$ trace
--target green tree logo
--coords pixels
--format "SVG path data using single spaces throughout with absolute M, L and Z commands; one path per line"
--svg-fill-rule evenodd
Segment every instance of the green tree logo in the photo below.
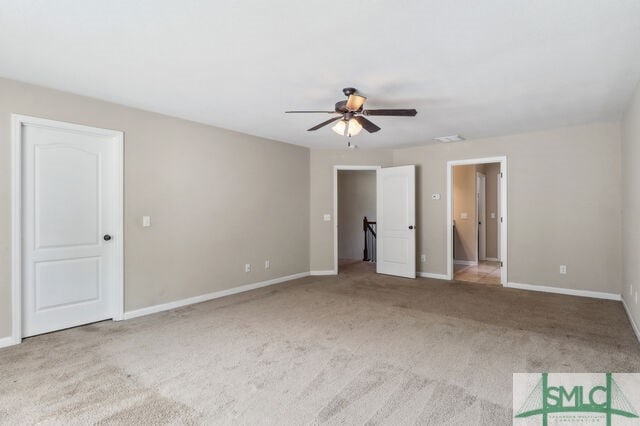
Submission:
M 606 386 L 598 385 L 586 390 L 583 386 L 574 386 L 568 389 L 563 386 L 548 386 L 548 373 L 542 373 L 541 378 L 515 415 L 516 418 L 523 418 L 540 415 L 542 416 L 542 426 L 548 426 L 548 414 L 561 413 L 603 413 L 606 417 L 606 425 L 611 426 L 612 416 L 623 416 L 629 418 L 639 418 L 633 407 L 615 381 L 611 372 L 606 374 Z

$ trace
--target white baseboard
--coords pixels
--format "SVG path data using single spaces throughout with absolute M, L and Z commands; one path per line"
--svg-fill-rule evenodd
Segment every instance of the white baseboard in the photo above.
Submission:
M 490 261 L 500 261 L 498 260 L 500 259 L 491 257 L 487 257 L 483 260 Z
M 638 340 L 639 342 L 640 340 L 640 329 L 634 319 L 628 307 L 624 298 L 621 299 L 624 308 L 631 324 L 634 332 Z
M 197 296 L 157 305 L 147 307 L 131 311 L 125 312 L 124 317 L 125 320 L 155 313 L 173 309 L 193 304 L 223 297 L 259 288 L 309 276 L 308 272 L 300 273 L 276 278 L 269 280 L 240 286 L 228 289 Z
M 335 275 L 338 273 L 337 272 L 333 270 L 316 270 L 314 271 L 310 271 L 309 275 L 314 276 L 318 276 Z
M 442 280 L 448 280 L 448 276 L 445 274 L 440 274 L 424 272 L 417 272 L 417 275 L 420 277 L 437 279 Z
M 571 289 L 555 287 L 520 283 L 509 282 L 503 286 L 505 287 L 525 290 L 534 291 L 552 293 L 585 297 L 621 301 L 621 294 L 592 291 Z
M 477 261 L 459 260 L 453 260 L 454 265 L 455 264 L 462 265 L 466 265 L 473 266 L 478 264 L 478 262 Z
M 21 339 L 14 339 L 13 336 L 7 336 L 9 337 L 0 338 L 0 348 L 16 345 L 20 343 Z

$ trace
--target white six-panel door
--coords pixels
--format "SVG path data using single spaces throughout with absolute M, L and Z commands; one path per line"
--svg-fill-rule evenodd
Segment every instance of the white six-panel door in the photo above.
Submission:
M 415 278 L 416 274 L 415 231 L 415 166 L 411 165 L 378 169 L 377 174 L 377 273 Z
M 114 307 L 117 303 L 113 286 L 119 284 L 117 239 L 122 237 L 119 233 L 118 198 L 118 146 L 113 136 L 74 129 L 38 124 L 23 123 L 21 128 L 22 176 L 22 336 L 25 337 L 114 317 Z

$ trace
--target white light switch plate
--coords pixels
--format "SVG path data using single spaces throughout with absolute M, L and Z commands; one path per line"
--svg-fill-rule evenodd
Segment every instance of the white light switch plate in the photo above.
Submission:
M 329 214 L 324 214 L 323 216 L 323 220 L 326 221 L 331 221 L 331 215 Z
M 492 212 L 490 214 L 491 219 L 495 219 L 496 217 L 496 213 Z
M 142 226 L 145 227 L 150 227 L 151 225 L 150 216 L 143 216 L 142 219 Z
M 464 212 L 460 214 L 461 219 L 468 219 L 468 213 Z

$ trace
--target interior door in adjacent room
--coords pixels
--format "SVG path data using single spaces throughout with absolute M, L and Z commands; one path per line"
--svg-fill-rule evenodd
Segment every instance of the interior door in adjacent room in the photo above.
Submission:
M 477 232 L 478 248 L 477 252 L 478 256 L 478 261 L 482 261 L 486 260 L 486 248 L 487 244 L 486 223 L 486 175 L 482 173 L 476 172 L 476 195 L 477 217 Z
M 410 165 L 377 169 L 377 176 L 377 267 L 377 273 L 415 278 L 416 274 L 415 229 L 415 166 Z
M 82 126 L 32 123 L 21 123 L 22 239 L 22 337 L 34 335 L 106 319 L 113 318 L 118 296 L 117 286 L 121 284 L 119 251 L 121 235 L 121 209 L 119 200 L 121 133 L 112 131 L 96 132 Z

